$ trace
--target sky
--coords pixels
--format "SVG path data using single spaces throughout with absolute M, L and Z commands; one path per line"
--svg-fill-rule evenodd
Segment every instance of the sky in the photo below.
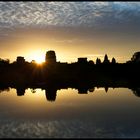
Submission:
M 48 2 L 44 1 L 40 2 L 6 2 L 2 1 L 4 2 L 0 2 L 0 58 L 7 59 L 7 57 L 11 61 L 15 61 L 17 56 L 24 56 L 26 60 L 30 62 L 32 60 L 40 59 L 44 60 L 46 51 L 51 50 L 56 51 L 57 61 L 64 62 L 76 62 L 78 57 L 87 57 L 89 61 L 92 60 L 95 62 L 97 57 L 103 60 L 105 54 L 108 54 L 110 61 L 114 56 L 117 62 L 123 63 L 131 59 L 132 55 L 137 51 L 140 51 L 140 2 L 96 2 L 91 1 L 87 2 L 86 1 L 68 2 Z

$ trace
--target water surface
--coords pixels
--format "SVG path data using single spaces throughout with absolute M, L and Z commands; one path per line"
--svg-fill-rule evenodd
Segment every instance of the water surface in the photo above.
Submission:
M 13 138 L 22 137 L 30 137 L 34 138 L 38 137 L 49 138 L 83 138 L 87 137 L 94 138 L 109 138 L 136 137 L 140 137 L 140 124 L 139 120 L 140 116 L 140 98 L 133 93 L 132 90 L 125 88 L 109 88 L 107 93 L 104 88 L 94 88 L 93 92 L 89 92 L 89 90 L 87 94 L 81 94 L 75 89 L 70 88 L 66 89 L 57 90 L 55 101 L 49 101 L 46 97 L 45 90 L 37 89 L 34 90 L 30 89 L 26 89 L 24 96 L 17 96 L 16 89 L 10 88 L 10 91 L 2 91 L 0 94 L 0 138 L 7 137 Z

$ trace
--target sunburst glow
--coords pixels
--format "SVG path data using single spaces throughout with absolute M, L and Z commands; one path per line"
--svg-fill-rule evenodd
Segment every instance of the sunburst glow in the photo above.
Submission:
M 42 64 L 40 63 L 44 62 L 44 58 L 41 57 L 43 56 L 38 56 L 34 59 L 38 64 Z
M 31 53 L 30 52 L 29 57 L 30 61 L 35 60 L 36 63 L 40 64 L 44 62 L 45 60 L 45 56 L 44 52 L 39 51 L 35 51 Z

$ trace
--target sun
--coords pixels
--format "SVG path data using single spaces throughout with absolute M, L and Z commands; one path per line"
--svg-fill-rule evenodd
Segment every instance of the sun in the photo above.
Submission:
M 39 51 L 33 51 L 33 52 L 29 54 L 29 57 L 30 61 L 35 60 L 36 63 L 38 64 L 42 64 L 45 60 L 45 56 L 43 52 Z
M 42 56 L 38 56 L 34 59 L 36 62 L 36 63 L 40 64 L 44 62 L 44 58 L 40 57 Z

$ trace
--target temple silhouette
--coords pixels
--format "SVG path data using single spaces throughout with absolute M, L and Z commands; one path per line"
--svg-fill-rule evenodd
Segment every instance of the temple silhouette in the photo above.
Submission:
M 24 95 L 25 89 L 30 88 L 34 89 L 38 88 L 45 89 L 46 97 L 47 100 L 54 101 L 56 98 L 56 93 L 58 89 L 69 88 L 69 87 L 77 89 L 79 94 L 85 94 L 91 91 L 94 91 L 94 87 L 104 87 L 107 93 L 109 87 L 117 88 L 118 87 L 126 87 L 134 90 L 135 95 L 139 96 L 139 90 L 134 89 L 139 89 L 140 85 L 140 52 L 137 52 L 132 55 L 132 58 L 124 63 L 118 63 L 114 57 L 109 61 L 107 54 L 105 54 L 103 62 L 101 62 L 100 58 L 97 58 L 95 62 L 92 60 L 88 61 L 86 57 L 77 59 L 77 62 L 71 63 L 70 64 L 66 63 L 57 62 L 57 59 L 55 51 L 51 50 L 46 53 L 44 60 L 46 61 L 42 65 L 38 65 L 35 61 L 27 62 L 22 56 L 18 56 L 16 61 L 12 62 L 11 64 L 9 60 L 0 59 L 0 89 L 6 87 L 6 89 L 9 87 L 15 88 L 17 91 L 17 95 L 20 96 Z
M 37 64 L 34 60 L 30 62 L 27 62 L 22 56 L 18 56 L 16 60 L 12 63 L 11 64 L 9 60 L 6 60 L 0 59 L 0 83 L 4 84 L 15 85 L 39 85 L 53 82 L 54 83 L 76 83 L 84 81 L 91 82 L 89 81 L 108 83 L 113 83 L 116 81 L 125 82 L 130 85 L 137 85 L 140 80 L 140 52 L 138 52 L 134 53 L 134 54 L 130 60 L 126 61 L 126 63 L 117 63 L 115 58 L 113 57 L 111 61 L 108 58 L 107 54 L 105 54 L 103 62 L 101 62 L 100 58 L 96 58 L 96 63 L 92 60 L 88 61 L 86 57 L 84 58 L 78 58 L 77 62 L 71 63 L 70 64 L 66 63 L 57 62 L 56 54 L 55 51 L 51 50 L 47 52 L 44 59 L 46 61 L 40 65 Z

